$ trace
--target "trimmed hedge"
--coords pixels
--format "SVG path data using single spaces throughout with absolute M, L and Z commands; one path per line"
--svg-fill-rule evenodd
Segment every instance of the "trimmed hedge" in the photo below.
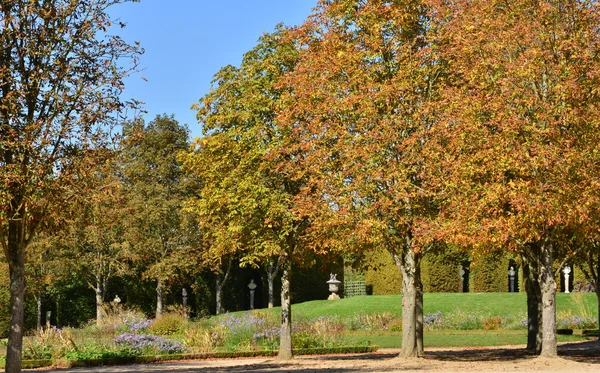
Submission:
M 56 360 L 54 365 L 63 368 L 88 367 L 99 366 L 134 364 L 153 363 L 167 361 L 190 360 L 199 360 L 219 358 L 273 357 L 277 355 L 278 351 L 274 350 L 261 350 L 257 351 L 217 352 L 181 354 L 150 356 L 142 356 L 102 359 L 81 359 L 77 360 L 61 359 Z M 378 346 L 348 346 L 344 347 L 321 348 L 301 349 L 293 349 L 294 355 L 340 354 L 353 353 L 368 353 L 378 351 Z
M 424 255 L 421 267 L 421 278 L 423 285 L 423 291 L 428 293 L 435 292 L 447 293 L 452 292 L 462 292 L 462 286 L 460 274 L 461 265 L 461 261 L 456 255 L 436 254 L 433 253 Z
M 431 253 L 424 256 L 421 268 L 421 279 L 423 283 L 424 292 L 458 292 L 462 291 L 462 286 L 460 278 L 461 258 L 458 254 Z M 402 281 L 400 272 L 395 264 L 391 255 L 385 250 L 382 249 L 375 252 L 367 258 L 367 269 L 365 277 L 368 286 L 372 288 L 372 295 L 380 295 L 401 294 L 402 288 Z
M 401 294 L 402 288 L 402 281 L 400 272 L 395 264 L 391 255 L 387 250 L 379 249 L 370 254 L 366 259 L 366 266 L 367 268 L 365 276 L 367 287 L 372 289 L 372 295 L 382 295 Z
M 33 369 L 51 366 L 53 365 L 53 361 L 49 359 L 45 359 L 41 360 L 23 360 L 22 363 L 22 368 L 25 369 Z M 0 364 L 0 369 L 4 369 L 5 367 L 5 361 L 1 359 Z
M 475 293 L 488 292 L 508 292 L 508 279 L 509 257 L 500 253 L 493 253 L 488 255 L 477 258 L 473 260 L 470 266 L 470 291 Z

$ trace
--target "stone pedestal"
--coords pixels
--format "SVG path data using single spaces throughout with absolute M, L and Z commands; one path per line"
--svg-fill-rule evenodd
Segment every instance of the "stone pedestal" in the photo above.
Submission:
M 254 282 L 254 281 L 252 278 L 251 281 L 248 285 L 248 287 L 250 290 L 250 309 L 253 310 L 254 310 L 254 302 L 255 290 L 257 286 Z

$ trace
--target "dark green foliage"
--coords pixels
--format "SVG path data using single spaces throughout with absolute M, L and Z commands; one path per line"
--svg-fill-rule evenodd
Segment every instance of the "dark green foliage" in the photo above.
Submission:
M 460 267 L 461 259 L 459 255 L 438 253 L 430 253 L 425 255 L 422 264 L 422 268 L 421 277 L 425 292 L 461 292 L 460 273 Z M 367 269 L 365 277 L 368 286 L 372 286 L 372 295 L 379 295 L 400 294 L 402 286 L 400 273 L 391 256 L 386 250 L 377 250 L 372 254 L 367 256 Z
M 325 300 L 329 295 L 328 286 L 326 282 L 330 279 L 330 274 L 337 274 L 337 279 L 343 282 L 343 262 L 341 258 L 335 256 L 328 261 L 323 258 L 315 257 L 314 262 L 310 265 L 306 265 L 302 267 L 293 267 L 293 279 L 291 289 L 292 304 L 315 300 Z M 275 294 L 279 294 L 277 291 Z
M 501 253 L 492 253 L 492 254 L 476 258 L 472 262 L 470 266 L 470 291 L 478 293 L 485 292 L 508 292 L 508 278 L 509 258 Z
M 462 292 L 462 287 L 460 275 L 461 259 L 456 255 L 440 253 L 431 253 L 424 256 L 421 275 L 424 291 L 429 293 L 434 292 Z
M 366 264 L 367 270 L 365 275 L 365 279 L 368 287 L 372 288 L 372 295 L 380 295 L 401 294 L 402 282 L 400 273 L 391 256 L 386 250 L 380 249 L 366 255 Z

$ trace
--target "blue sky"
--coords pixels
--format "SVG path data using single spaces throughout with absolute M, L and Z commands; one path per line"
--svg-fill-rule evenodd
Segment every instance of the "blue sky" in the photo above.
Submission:
M 201 129 L 190 106 L 209 91 L 212 77 L 220 68 L 229 64 L 239 65 L 243 54 L 251 49 L 263 33 L 272 31 L 277 23 L 282 22 L 287 25 L 300 25 L 307 17 L 318 0 L 142 0 L 138 3 L 127 3 L 114 6 L 110 13 L 128 25 L 117 32 L 128 42 L 139 41 L 146 51 L 141 60 L 142 72 L 127 79 L 124 99 L 133 98 L 145 102 L 146 122 L 163 113 L 173 114 L 180 123 L 189 125 L 192 137 L 201 136 Z

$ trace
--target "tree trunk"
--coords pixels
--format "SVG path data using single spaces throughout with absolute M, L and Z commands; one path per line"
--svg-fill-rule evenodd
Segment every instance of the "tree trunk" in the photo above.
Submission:
M 23 339 L 24 317 L 24 301 L 26 285 L 25 274 L 25 255 L 26 245 L 24 227 L 25 214 L 24 207 L 20 207 L 19 213 L 14 214 L 14 219 L 9 220 L 8 225 L 8 237 L 6 251 L 6 256 L 9 266 L 10 290 L 10 325 L 6 355 L 5 370 L 8 373 L 20 373 L 22 368 L 22 355 Z M 20 201 L 13 201 L 15 206 L 21 205 Z
M 96 287 L 94 288 L 96 301 L 96 322 L 97 326 L 102 324 L 103 316 L 102 309 L 103 303 L 102 290 L 102 286 L 100 281 L 97 281 Z
M 289 360 L 293 358 L 292 347 L 292 327 L 291 298 L 290 288 L 291 276 L 291 258 L 286 257 L 279 260 L 283 260 L 283 271 L 281 279 L 282 284 L 281 293 L 281 318 L 280 341 L 279 353 L 277 359 L 280 360 Z
M 541 314 L 541 290 L 539 280 L 539 271 L 535 264 L 529 262 L 523 255 L 522 260 L 522 267 L 526 293 L 527 297 L 527 323 L 528 329 L 527 350 L 534 351 L 538 356 L 541 352 L 542 343 Z
M 402 281 L 403 285 L 402 294 L 402 344 L 400 357 L 418 357 L 417 338 L 417 314 L 416 310 L 417 304 L 417 288 L 415 278 L 415 254 L 409 246 L 403 250 L 402 256 L 398 255 L 394 250 L 390 251 L 402 275 Z
M 595 284 L 595 291 L 597 296 L 598 314 L 598 318 L 597 318 L 599 330 L 598 333 L 599 338 L 600 336 L 600 283 L 599 279 L 596 279 Z
M 5 368 L 7 373 L 17 373 L 21 372 L 22 349 L 23 343 L 24 307 L 25 286 L 24 263 L 13 263 L 10 267 L 10 286 L 11 306 L 10 325 Z
M 424 355 L 423 332 L 424 328 L 423 313 L 423 285 L 421 279 L 421 264 L 422 254 L 418 252 L 415 256 L 415 270 L 416 292 L 416 333 L 417 355 L 419 357 L 423 357 Z
M 36 313 L 37 311 L 36 318 L 36 327 L 39 332 L 42 328 L 42 294 L 39 290 L 36 294 L 36 306 L 37 304 Z
M 267 270 L 268 293 L 268 308 L 273 308 L 274 306 L 274 277 L 275 277 L 278 270 L 278 268 L 273 264 L 273 260 L 269 258 Z
M 223 275 L 221 274 L 217 274 L 216 278 L 215 299 L 216 305 L 216 309 L 215 313 L 218 315 L 222 313 L 223 312 L 222 307 L 222 294 L 223 280 L 222 282 Z
M 157 296 L 156 311 L 156 318 L 160 317 L 163 313 L 164 305 L 164 286 L 162 280 L 158 280 L 156 291 Z
M 553 244 L 546 238 L 541 244 L 541 259 L 540 282 L 542 297 L 542 345 L 541 356 L 548 357 L 557 357 L 556 323 L 556 282 L 554 277 L 553 262 Z

